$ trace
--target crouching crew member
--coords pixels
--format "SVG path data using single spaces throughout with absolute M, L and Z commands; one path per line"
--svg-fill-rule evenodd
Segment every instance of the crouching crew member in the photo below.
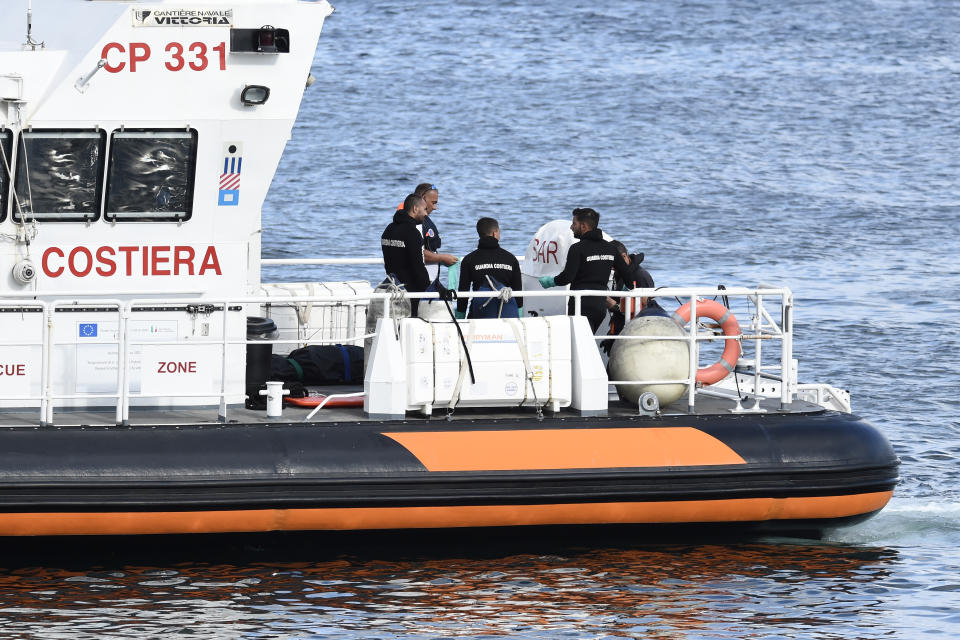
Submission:
M 611 315 L 610 326 L 610 335 L 618 335 L 626 324 L 634 317 L 657 315 L 669 317 L 668 313 L 660 306 L 655 297 L 626 297 L 618 299 L 608 297 L 605 302 Z M 644 253 L 628 254 L 625 245 L 614 239 L 612 244 L 628 266 L 629 274 L 629 280 L 625 282 L 620 277 L 616 277 L 614 283 L 614 291 L 620 291 L 634 288 L 651 289 L 655 287 L 654 281 L 650 273 L 640 265 L 644 258 Z
M 494 286 L 507 286 L 517 291 L 522 290 L 522 279 L 518 260 L 514 255 L 499 246 L 500 230 L 497 220 L 489 217 L 483 217 L 477 222 L 478 248 L 463 258 L 460 268 L 459 291 L 493 290 L 487 276 L 494 281 Z M 497 298 L 475 298 L 470 301 L 470 317 L 522 317 L 522 298 L 514 298 L 518 310 L 515 314 L 504 309 L 503 313 L 499 314 L 500 302 Z M 461 318 L 465 317 L 468 298 L 458 298 L 456 317 Z M 480 309 L 490 305 L 496 305 L 493 312 L 485 313 Z
M 655 297 L 622 297 L 618 299 L 608 297 L 605 302 L 610 313 L 609 335 L 619 335 L 630 320 L 636 317 L 655 315 L 669 317 L 668 313 L 660 306 Z M 654 281 L 650 273 L 640 265 L 644 259 L 644 253 L 628 254 L 625 245 L 614 239 L 612 243 L 626 263 L 630 272 L 630 282 L 624 282 L 620 277 L 616 277 L 614 283 L 614 291 L 620 291 L 632 288 L 651 289 L 655 287 Z M 606 340 L 600 345 L 609 354 L 613 344 L 613 340 Z
M 571 230 L 580 241 L 569 248 L 563 271 L 556 276 L 542 276 L 538 281 L 545 288 L 570 284 L 572 290 L 607 290 L 611 269 L 615 270 L 618 277 L 625 283 L 631 283 L 629 270 L 623 258 L 611 242 L 603 239 L 602 231 L 598 228 L 599 214 L 591 208 L 578 208 L 573 210 Z M 586 316 L 593 332 L 598 329 L 606 314 L 606 297 L 583 297 L 581 303 L 581 315 Z M 568 303 L 568 314 L 573 315 L 575 307 L 575 299 L 571 298 Z
M 402 209 L 395 213 L 392 221 L 385 229 L 381 237 L 381 245 L 386 273 L 393 276 L 403 284 L 408 292 L 422 292 L 426 290 L 430 282 L 423 258 L 423 237 L 417 227 L 426 216 L 426 209 L 422 196 L 411 194 L 406 197 Z M 411 313 L 416 316 L 417 300 L 411 300 Z

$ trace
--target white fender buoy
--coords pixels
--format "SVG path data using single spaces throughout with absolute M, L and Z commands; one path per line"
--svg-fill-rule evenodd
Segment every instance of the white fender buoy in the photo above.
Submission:
M 611 352 L 608 370 L 611 380 L 674 380 L 686 378 L 689 374 L 689 348 L 687 342 L 680 340 L 615 340 Z M 670 318 L 660 316 L 636 317 L 628 323 L 620 335 L 626 336 L 669 337 L 685 337 L 685 332 Z M 617 385 L 617 392 L 622 400 L 637 405 L 641 396 L 648 392 L 655 394 L 660 407 L 664 407 L 680 398 L 687 388 L 683 383 L 676 384 L 632 385 Z

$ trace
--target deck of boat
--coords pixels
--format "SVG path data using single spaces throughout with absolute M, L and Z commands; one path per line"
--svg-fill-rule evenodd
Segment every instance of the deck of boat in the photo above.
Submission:
M 166 425 L 220 425 L 216 406 L 159 408 L 131 407 L 129 424 L 133 426 Z M 96 408 L 55 408 L 53 426 L 58 427 L 109 426 L 115 424 L 115 409 L 111 407 Z M 237 406 L 228 407 L 227 424 L 299 423 L 303 421 L 313 409 L 286 405 L 280 418 L 267 418 L 265 410 L 252 410 Z M 662 415 L 733 415 L 736 404 L 735 400 L 698 394 L 694 411 L 690 413 L 685 397 L 662 409 Z M 533 406 L 519 408 L 511 406 L 500 408 L 457 408 L 449 418 L 451 422 L 506 419 L 537 419 L 537 413 Z M 360 407 L 323 407 L 309 421 L 314 424 L 362 422 L 381 422 L 366 416 Z M 0 427 L 41 426 L 39 409 L 0 409 Z M 806 413 L 823 412 L 823 407 L 796 398 L 790 408 L 782 411 L 779 399 L 762 399 L 759 406 L 766 414 Z M 610 398 L 607 416 L 615 418 L 639 416 L 638 407 L 620 401 L 614 392 Z M 416 411 L 407 412 L 407 422 L 447 421 L 448 415 L 445 407 L 437 406 L 429 418 Z M 344 394 L 362 391 L 362 385 L 350 386 L 308 387 L 312 394 Z M 583 419 L 579 412 L 568 408 L 555 414 L 545 411 L 544 417 L 567 419 Z M 753 407 L 753 398 L 743 402 L 743 407 Z

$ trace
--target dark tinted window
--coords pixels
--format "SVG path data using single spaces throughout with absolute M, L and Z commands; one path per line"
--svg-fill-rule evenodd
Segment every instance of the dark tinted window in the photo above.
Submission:
M 12 168 L 12 133 L 8 130 L 0 130 L 0 162 L 3 162 L 0 166 L 0 222 L 5 221 L 9 198 L 8 194 L 9 192 L 10 176 L 9 172 Z
M 185 220 L 191 217 L 192 208 L 197 138 L 196 131 L 157 131 L 129 130 L 112 133 L 107 189 L 105 219 L 113 221 L 146 220 Z
M 18 151 L 15 188 L 20 207 L 14 207 L 13 216 L 16 221 L 21 221 L 21 211 L 25 220 L 70 221 L 95 220 L 99 216 L 103 173 L 103 159 L 106 137 L 105 132 L 64 130 L 34 130 L 21 132 L 21 144 Z

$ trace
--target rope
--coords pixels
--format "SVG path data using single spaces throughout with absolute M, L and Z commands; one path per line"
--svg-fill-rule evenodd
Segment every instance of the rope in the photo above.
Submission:
M 20 141 L 23 148 L 25 173 L 26 179 L 31 222 L 35 224 L 32 193 L 32 187 L 30 178 L 29 159 L 29 155 L 26 149 L 26 140 L 21 129 Z M 21 210 L 18 198 L 18 211 L 20 211 L 21 221 L 25 221 L 22 210 Z
M 29 221 L 30 227 L 30 234 L 26 232 L 27 221 L 25 219 L 19 196 L 17 195 L 12 168 L 11 162 L 7 155 L 4 145 L 0 142 L 0 155 L 3 161 L 3 167 L 9 183 L 10 193 L 14 200 L 19 216 L 19 220 L 14 223 L 20 227 L 23 240 L 27 247 L 27 253 L 26 257 L 29 258 L 29 246 L 31 241 L 36 238 L 38 232 L 36 222 L 33 218 L 32 213 Z M 20 236 L 13 236 L 6 234 L 0 234 L 0 237 L 4 237 L 16 242 L 20 240 Z M 30 184 L 29 173 L 28 171 L 26 177 L 28 188 Z M 32 199 L 30 202 L 32 208 Z
M 522 332 L 523 326 L 519 319 L 514 319 L 505 319 L 512 330 L 522 358 L 526 374 L 526 378 L 529 383 L 534 397 L 534 401 L 539 421 L 543 419 L 543 406 L 540 402 L 537 395 L 532 368 L 530 364 L 528 351 L 522 336 Z M 524 397 L 519 406 L 523 406 L 526 401 L 526 391 L 525 389 Z
M 462 332 L 459 328 L 459 323 L 454 322 L 460 333 L 461 343 L 464 349 L 460 353 L 460 363 L 458 379 L 453 391 L 447 407 L 447 419 L 451 420 L 453 416 L 455 408 L 459 401 L 465 377 L 464 361 L 468 364 L 472 382 L 475 384 L 475 380 L 473 376 L 472 364 L 470 360 L 469 349 L 469 344 L 472 344 L 473 335 L 475 324 L 471 319 L 468 323 L 468 332 L 465 338 Z
M 501 317 L 504 304 L 513 298 L 513 292 L 511 287 L 503 286 L 498 290 L 494 284 L 493 279 L 488 275 L 484 275 L 487 281 L 491 291 L 498 291 L 498 296 L 487 298 L 479 307 L 484 308 L 490 303 L 495 300 L 500 300 L 500 308 L 498 309 L 497 318 Z
M 378 288 L 385 287 L 390 294 L 389 300 L 382 300 L 385 308 L 389 301 L 390 306 L 389 311 L 390 313 L 389 317 L 394 327 L 394 332 L 398 341 L 400 338 L 400 318 L 398 315 L 396 307 L 406 300 L 406 292 L 404 287 L 399 284 L 393 274 L 388 273 L 384 281 Z

